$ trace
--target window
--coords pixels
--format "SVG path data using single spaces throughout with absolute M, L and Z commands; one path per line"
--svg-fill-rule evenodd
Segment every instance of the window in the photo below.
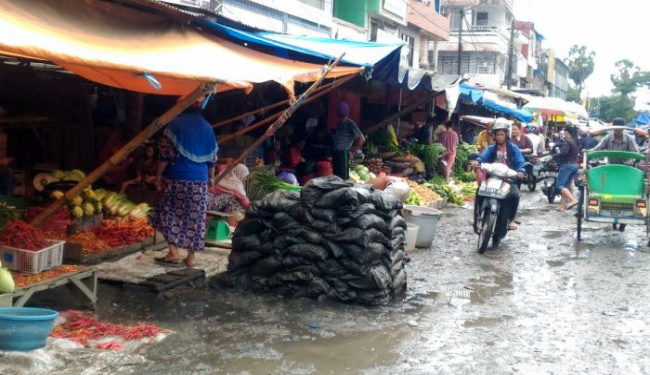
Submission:
M 297 0 L 300 2 L 311 6 L 319 9 L 324 10 L 325 8 L 325 1 L 323 0 Z
M 477 12 L 476 15 L 476 20 L 475 24 L 478 26 L 487 26 L 488 24 L 488 13 L 486 12 Z
M 450 29 L 453 30 L 459 30 L 460 20 L 460 9 L 458 8 L 446 8 L 441 12 L 446 13 L 450 14 Z

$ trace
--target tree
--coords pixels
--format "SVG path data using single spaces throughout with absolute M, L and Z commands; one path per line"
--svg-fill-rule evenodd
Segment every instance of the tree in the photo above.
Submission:
M 644 79 L 641 74 L 639 67 L 635 65 L 632 61 L 625 59 L 616 62 L 615 66 L 618 70 L 618 73 L 610 76 L 610 79 L 614 86 L 613 92 L 617 93 L 626 98 L 635 92 Z
M 567 92 L 566 101 L 580 103 L 581 99 L 580 94 L 577 88 L 570 86 L 569 85 Z
M 597 105 L 599 108 L 599 118 L 606 122 L 610 122 L 615 118 L 619 117 L 625 119 L 626 121 L 630 121 L 636 117 L 636 112 L 634 109 L 635 103 L 634 99 L 620 95 L 613 95 L 609 96 L 605 96 L 592 100 L 592 103 Z
M 586 46 L 573 45 L 569 52 L 569 57 L 565 61 L 569 69 L 569 76 L 574 82 L 577 88 L 579 95 L 581 96 L 585 80 L 593 73 L 595 66 L 594 59 L 596 55 L 595 51 L 588 52 Z

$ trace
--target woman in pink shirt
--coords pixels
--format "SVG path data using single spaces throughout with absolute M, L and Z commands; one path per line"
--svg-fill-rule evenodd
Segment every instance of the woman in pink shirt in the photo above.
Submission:
M 457 147 L 459 143 L 459 139 L 458 135 L 452 128 L 452 122 L 448 121 L 445 125 L 445 131 L 439 134 L 438 137 L 439 142 L 445 147 L 446 151 L 442 156 L 442 158 L 446 163 L 445 173 L 445 177 L 448 181 L 450 179 L 452 172 L 453 165 L 455 160 Z

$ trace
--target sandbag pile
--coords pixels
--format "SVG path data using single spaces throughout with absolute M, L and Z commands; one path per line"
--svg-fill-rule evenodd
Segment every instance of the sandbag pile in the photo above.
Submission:
M 228 280 L 237 287 L 258 292 L 275 293 L 290 297 L 305 297 L 333 299 L 346 302 L 373 305 L 386 304 L 392 297 L 402 294 L 406 288 L 405 255 L 405 235 L 406 223 L 400 214 L 402 204 L 396 198 L 369 185 L 357 185 L 336 177 L 325 177 L 312 180 L 299 192 L 277 191 L 252 205 L 234 233 L 232 241 L 233 248 L 229 257 Z

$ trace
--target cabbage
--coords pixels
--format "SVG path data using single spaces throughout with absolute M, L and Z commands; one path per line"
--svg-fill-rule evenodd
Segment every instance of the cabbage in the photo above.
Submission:
M 0 268 L 0 293 L 9 293 L 14 292 L 15 288 L 15 284 L 12 275 L 8 269 L 4 268 Z

